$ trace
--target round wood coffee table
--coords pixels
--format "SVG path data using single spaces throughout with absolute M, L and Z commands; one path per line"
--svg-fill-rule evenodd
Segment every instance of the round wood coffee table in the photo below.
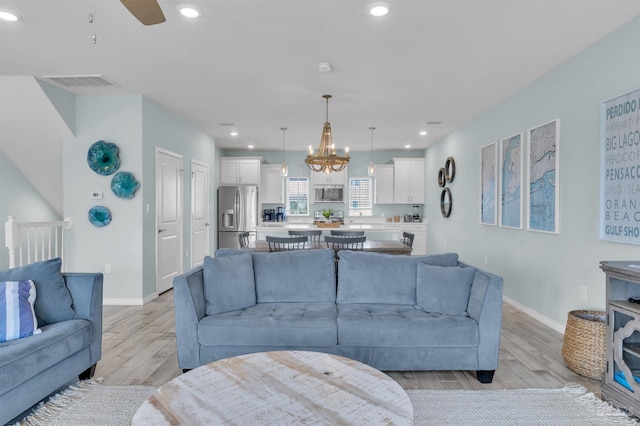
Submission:
M 400 385 L 383 373 L 365 364 L 343 357 L 316 352 L 296 351 L 278 351 L 250 354 L 224 359 L 192 370 L 172 380 L 159 388 L 143 404 L 135 414 L 131 425 L 187 424 L 191 425 L 220 424 L 252 425 L 289 424 L 338 425 L 413 425 L 413 408 L 407 394 Z

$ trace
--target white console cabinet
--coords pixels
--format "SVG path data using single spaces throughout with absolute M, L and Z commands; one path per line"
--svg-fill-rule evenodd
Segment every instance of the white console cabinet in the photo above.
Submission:
M 640 414 L 640 304 L 629 301 L 636 299 L 640 300 L 640 262 L 634 261 L 603 261 L 600 267 L 606 274 L 607 316 L 606 355 L 606 369 L 602 385 L 602 395 L 604 399 L 636 416 Z

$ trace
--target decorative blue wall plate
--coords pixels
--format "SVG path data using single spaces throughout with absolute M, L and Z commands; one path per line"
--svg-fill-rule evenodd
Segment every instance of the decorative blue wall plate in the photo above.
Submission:
M 113 143 L 105 142 L 104 139 L 96 142 L 89 148 L 87 156 L 87 162 L 92 170 L 101 175 L 111 175 L 120 168 L 120 161 L 118 154 L 119 148 Z
M 111 188 L 113 192 L 117 197 L 122 198 L 130 199 L 134 197 L 136 190 L 139 188 L 140 184 L 135 178 L 133 174 L 129 172 L 118 172 L 113 176 L 111 183 Z
M 88 216 L 90 223 L 97 227 L 103 227 L 108 225 L 111 221 L 111 215 L 109 209 L 103 206 L 94 206 L 88 211 Z

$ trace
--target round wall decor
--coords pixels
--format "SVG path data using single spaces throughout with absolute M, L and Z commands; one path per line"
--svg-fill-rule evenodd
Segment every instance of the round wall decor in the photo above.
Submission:
M 447 218 L 450 216 L 452 208 L 452 198 L 451 193 L 449 188 L 444 188 L 441 193 L 440 202 L 440 206 L 443 217 Z
M 104 227 L 108 225 L 111 221 L 111 214 L 108 208 L 101 206 L 94 206 L 89 210 L 88 214 L 88 218 L 91 224 L 97 227 Z
M 448 157 L 445 163 L 444 172 L 446 182 L 447 182 L 451 183 L 453 180 L 455 176 L 455 162 L 453 158 L 454 157 Z M 440 185 L 443 186 L 445 185 Z
M 113 143 L 103 141 L 105 140 L 100 140 L 91 145 L 88 151 L 87 160 L 89 167 L 95 172 L 101 175 L 111 175 L 120 168 L 120 161 L 118 154 L 119 148 Z
M 444 168 L 440 168 L 438 174 L 438 183 L 439 187 L 444 187 L 445 185 L 445 170 Z
M 129 199 L 133 198 L 137 189 L 139 188 L 140 184 L 135 178 L 131 172 L 122 172 L 122 171 L 115 174 L 111 182 L 111 188 L 113 192 L 117 197 L 122 198 Z

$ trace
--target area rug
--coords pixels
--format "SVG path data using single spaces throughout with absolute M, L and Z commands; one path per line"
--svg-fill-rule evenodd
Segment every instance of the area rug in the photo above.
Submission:
M 550 389 L 455 391 L 411 390 L 407 391 L 414 407 L 415 425 L 578 425 L 636 425 L 640 424 L 621 411 L 600 400 L 581 386 L 568 386 L 561 389 Z M 94 381 L 84 381 L 53 397 L 32 414 L 17 425 L 24 426 L 66 426 L 83 425 L 107 426 L 128 425 L 139 406 L 156 388 L 145 386 L 112 386 L 102 385 Z
M 448 391 L 420 390 L 411 390 L 407 391 L 414 407 L 415 425 L 547 425 L 577 426 L 592 425 L 638 425 L 637 419 L 629 417 L 626 413 L 601 400 L 581 386 L 576 385 L 558 389 L 490 390 L 469 391 L 465 390 Z

